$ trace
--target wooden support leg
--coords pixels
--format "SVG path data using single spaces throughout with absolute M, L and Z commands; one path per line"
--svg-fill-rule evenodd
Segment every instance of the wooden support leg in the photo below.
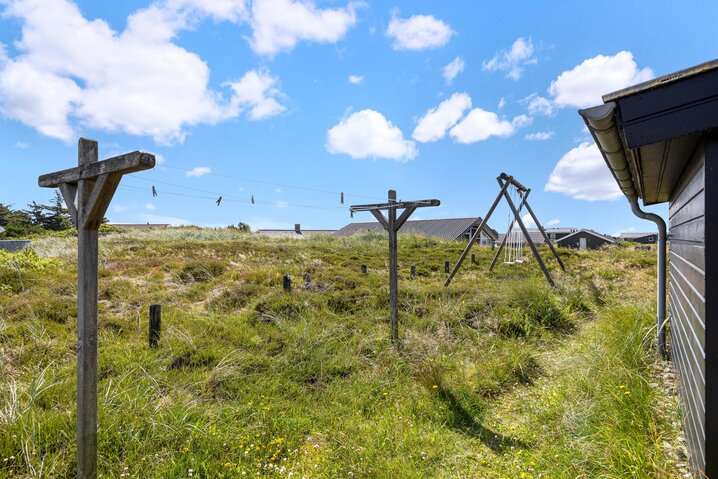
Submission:
M 507 241 L 509 235 L 514 226 L 515 220 L 512 220 L 506 234 L 505 235 L 498 250 L 493 258 L 488 271 L 492 271 Z M 529 188 L 523 196 L 521 204 L 519 208 L 519 213 L 523 206 L 527 204 L 527 198 L 531 191 Z
M 387 211 L 387 217 L 389 240 L 389 282 L 390 306 L 391 341 L 397 347 L 399 339 L 398 326 L 398 286 L 397 233 L 395 228 L 396 218 L 396 209 L 392 208 Z M 389 203 L 396 202 L 396 191 L 389 191 Z
M 556 285 L 555 284 L 538 251 L 534 243 L 531 239 L 525 226 L 509 194 L 504 189 L 504 196 L 512 211 L 516 220 L 533 253 L 547 280 L 552 287 Z
M 487 223 L 492 214 L 509 185 L 507 181 L 505 184 L 502 184 L 502 189 L 484 218 L 474 234 L 470 239 L 468 245 L 462 253 L 454 267 L 444 283 L 444 286 L 448 286 L 468 254 L 475 240 Z
M 554 246 L 552 242 L 548 237 L 544 229 L 528 203 L 526 203 L 526 207 L 534 222 L 541 233 L 545 241 L 549 247 L 563 271 L 565 272 L 566 270 L 565 266 Z

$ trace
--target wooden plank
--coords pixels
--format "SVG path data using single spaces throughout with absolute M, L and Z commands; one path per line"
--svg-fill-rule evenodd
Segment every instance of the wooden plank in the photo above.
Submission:
M 545 242 L 549 247 L 554 256 L 562 269 L 565 273 L 566 269 L 565 266 L 554 246 L 552 241 L 550 240 L 543 227 L 536 216 L 528 203 L 526 203 L 526 208 L 537 227 L 541 233 L 543 237 Z
M 424 200 L 404 202 L 382 203 L 372 204 L 354 205 L 350 207 L 350 211 L 355 212 L 361 212 L 377 210 L 402 209 L 413 207 L 417 208 L 422 207 L 434 207 L 440 205 L 440 200 L 436 199 L 427 199 L 429 200 Z
M 75 168 L 68 169 L 40 176 L 37 183 L 41 187 L 56 187 L 63 183 L 75 183 L 84 179 L 92 180 L 104 174 L 120 173 L 123 174 L 135 172 L 153 168 L 155 165 L 155 159 L 154 155 L 144 152 L 136 151 L 93 163 L 81 165 Z
M 416 210 L 416 207 L 412 206 L 413 207 L 407 207 L 402 213 L 396 220 L 396 222 L 394 225 L 394 230 L 397 231 L 401 228 L 408 219 L 412 213 Z
M 373 215 L 386 231 L 389 231 L 389 226 L 387 220 L 381 212 L 377 210 L 371 210 L 372 215 Z
M 702 244 L 690 243 L 675 240 L 671 242 L 669 253 L 672 261 L 675 261 L 683 263 L 687 266 L 703 274 L 704 274 L 705 264 L 705 249 Z
M 693 219 L 701 217 L 704 215 L 705 205 L 705 197 L 704 190 L 700 190 L 695 196 L 689 199 L 681 208 L 676 210 L 669 220 L 671 229 L 679 226 Z
M 71 183 L 63 183 L 58 186 L 67 208 L 69 213 L 71 222 L 74 227 L 77 227 L 77 217 L 78 213 L 77 208 L 75 203 L 76 199 L 77 191 L 77 184 Z
M 670 233 L 671 240 L 683 240 L 698 243 L 705 243 L 705 219 L 703 216 L 671 228 Z
M 690 161 L 678 184 L 674 189 L 671 195 L 669 209 L 669 217 L 674 215 L 676 211 L 682 207 L 688 200 L 694 196 L 705 187 L 704 156 L 704 144 L 699 144 Z
M 84 214 L 85 222 L 84 227 L 89 229 L 98 228 L 101 223 L 122 177 L 122 174 L 104 174 L 99 176 L 93 187 L 91 196 L 87 201 L 86 209 Z

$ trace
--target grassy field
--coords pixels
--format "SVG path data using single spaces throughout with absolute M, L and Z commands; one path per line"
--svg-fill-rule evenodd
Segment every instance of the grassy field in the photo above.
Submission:
M 228 231 L 174 229 L 158 232 L 138 232 L 103 236 L 100 246 L 99 474 L 106 478 L 261 477 L 326 478 L 676 478 L 687 473 L 677 402 L 669 367 L 654 356 L 655 253 L 624 247 L 589 252 L 561 251 L 569 273 L 561 273 L 554 261 L 548 261 L 558 286 L 550 290 L 534 261 L 521 265 L 500 265 L 494 273 L 486 273 L 491 251 L 477 248 L 478 265 L 465 264 L 450 287 L 443 288 L 443 263 L 457 259 L 463 245 L 412 236 L 399 237 L 401 348 L 395 350 L 389 342 L 386 242 L 384 236 L 274 240 Z M 0 255 L 0 477 L 73 478 L 75 445 L 76 244 L 72 238 L 45 238 L 34 243 L 38 254 Z M 147 348 L 148 308 L 153 303 L 163 304 L 162 337 L 158 349 Z M 293 277 L 293 292 L 282 292 L 282 275 Z M 409 264 L 417 265 L 418 278 L 409 279 Z M 360 273 L 360 264 L 368 264 L 368 275 Z

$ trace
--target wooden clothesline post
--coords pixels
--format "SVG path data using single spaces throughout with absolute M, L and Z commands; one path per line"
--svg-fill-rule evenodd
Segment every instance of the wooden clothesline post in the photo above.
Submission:
M 397 246 L 397 233 L 415 210 L 420 207 L 432 207 L 440 205 L 440 201 L 436 199 L 405 202 L 396 202 L 396 190 L 388 190 L 388 203 L 376 204 L 354 205 L 350 207 L 350 212 L 370 211 L 388 233 L 389 241 L 389 284 L 390 306 L 391 339 L 394 346 L 398 345 L 398 269 Z M 401 215 L 397 218 L 398 209 L 403 209 Z M 387 210 L 386 218 L 381 210 Z
M 72 221 L 78 232 L 78 341 L 77 348 L 78 360 L 77 383 L 77 478 L 82 479 L 93 479 L 97 477 L 97 351 L 98 335 L 97 331 L 98 305 L 98 230 L 106 211 L 123 175 L 129 173 L 154 168 L 156 158 L 151 154 L 136 151 L 98 162 L 98 146 L 97 141 L 81 138 L 78 147 L 78 167 L 39 176 L 38 183 L 40 187 L 59 188 L 68 209 Z

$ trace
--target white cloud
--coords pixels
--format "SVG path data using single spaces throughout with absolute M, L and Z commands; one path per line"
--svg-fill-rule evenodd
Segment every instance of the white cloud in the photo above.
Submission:
M 576 199 L 588 201 L 609 200 L 615 200 L 622 195 L 599 150 L 593 142 L 584 142 L 563 155 L 554 168 L 545 186 L 545 190 L 562 193 Z
M 326 148 L 331 154 L 344 153 L 356 159 L 373 158 L 386 158 L 404 162 L 415 158 L 418 153 L 415 143 L 409 140 L 405 140 L 400 129 L 395 126 L 380 113 L 369 108 L 350 115 L 328 130 Z
M 555 133 L 554 131 L 540 131 L 525 135 L 525 140 L 536 141 L 542 141 L 549 140 L 553 138 Z
M 505 137 L 512 136 L 517 130 L 530 124 L 532 119 L 524 114 L 516 117 L 511 121 L 500 119 L 496 113 L 483 110 L 479 108 L 475 108 L 468 113 L 464 119 L 450 130 L 450 135 L 457 141 L 461 143 L 473 143 L 485 140 L 492 136 Z
M 349 83 L 354 84 L 359 84 L 363 82 L 364 81 L 364 77 L 359 75 L 349 75 L 348 79 Z
M 274 191 L 276 193 L 280 193 L 282 192 L 282 188 L 280 187 L 276 187 Z
M 483 69 L 487 71 L 507 71 L 506 76 L 511 79 L 518 80 L 522 75 L 526 65 L 538 63 L 534 55 L 534 46 L 531 40 L 520 37 L 514 42 L 509 50 L 502 50 L 497 52 L 492 59 L 483 62 Z
M 188 177 L 198 177 L 211 173 L 211 168 L 209 167 L 196 167 L 188 171 L 184 174 Z
M 443 76 L 447 84 L 451 84 L 457 75 L 464 71 L 465 65 L 464 61 L 458 56 L 451 62 L 443 67 Z
M 283 96 L 282 92 L 274 85 L 279 82 L 276 77 L 271 76 L 267 70 L 252 70 L 248 72 L 237 82 L 225 82 L 234 92 L 232 103 L 239 109 L 250 108 L 248 116 L 250 120 L 261 120 L 284 112 L 287 109 L 276 99 Z
M 502 109 L 505 107 L 506 103 L 506 101 L 504 97 L 501 97 L 498 104 L 498 109 Z
M 113 212 L 118 213 L 122 213 L 126 211 L 127 211 L 128 208 L 122 205 L 118 204 L 113 204 L 112 207 Z
M 471 108 L 472 104 L 471 98 L 465 93 L 455 93 L 448 99 L 440 103 L 438 107 L 433 108 L 427 111 L 425 115 L 420 119 L 412 135 L 413 139 L 420 142 L 434 142 L 444 137 L 447 130 L 456 124 L 467 109 Z
M 362 2 L 351 2 L 344 8 L 325 9 L 317 8 L 310 0 L 255 0 L 252 4 L 251 18 L 250 22 L 253 32 L 250 42 L 252 48 L 257 53 L 271 56 L 281 51 L 291 50 L 301 40 L 325 43 L 335 43 L 344 37 L 349 28 L 355 25 L 357 19 L 356 10 L 364 5 Z
M 549 92 L 554 98 L 554 103 L 560 107 L 573 107 L 584 108 L 602 103 L 602 95 L 651 79 L 655 75 L 650 68 L 639 69 L 631 52 L 622 51 L 613 56 L 600 55 L 586 60 L 572 69 L 561 73 L 550 85 Z
M 17 18 L 22 28 L 22 37 L 14 43 L 19 54 L 0 63 L 0 108 L 6 116 L 30 126 L 44 135 L 69 142 L 77 136 L 77 131 L 89 127 L 100 130 L 152 137 L 158 143 L 182 142 L 188 127 L 200 124 L 214 124 L 237 116 L 242 106 L 251 107 L 250 118 L 263 118 L 282 109 L 275 102 L 276 90 L 261 102 L 246 104 L 246 99 L 235 95 L 224 101 L 222 93 L 208 88 L 210 71 L 206 63 L 197 55 L 173 43 L 178 33 L 204 18 L 237 21 L 244 18 L 244 3 L 237 0 L 222 0 L 218 2 L 201 2 L 197 0 L 170 0 L 136 11 L 127 18 L 126 28 L 120 32 L 112 30 L 108 23 L 101 19 L 87 20 L 76 5 L 68 0 L 9 0 L 3 13 L 7 17 Z
M 163 155 L 155 153 L 154 153 L 156 165 L 160 166 L 165 164 L 166 162 L 166 161 Z
M 549 220 L 546 224 L 548 226 L 555 226 L 561 223 L 559 219 L 551 219 L 553 220 Z
M 14 148 L 21 149 L 25 149 L 29 148 L 29 144 L 26 143 L 21 141 L 17 141 L 14 145 Z
M 555 112 L 555 107 L 552 101 L 544 97 L 539 96 L 535 93 L 528 96 L 521 101 L 527 105 L 529 114 L 534 115 L 552 116 Z
M 398 50 L 422 50 L 432 48 L 437 48 L 445 45 L 454 33 L 450 26 L 430 15 L 415 15 L 407 19 L 402 19 L 398 17 L 396 13 L 393 13 L 392 18 L 387 29 L 386 35 L 394 39 L 393 45 L 393 49 Z
M 281 208 L 279 209 L 287 208 L 289 205 L 287 201 L 279 200 L 278 200 L 274 202 L 276 208 Z
M 533 219 L 529 213 L 525 213 L 521 218 L 522 221 L 527 228 L 536 227 L 536 225 Z
M 175 217 L 167 216 L 163 216 L 151 214 L 143 214 L 138 215 L 141 223 L 164 224 L 169 224 L 173 226 L 185 226 L 194 224 L 189 220 Z
M 154 211 L 156 208 L 154 204 L 149 202 L 145 204 L 145 208 L 148 210 Z

